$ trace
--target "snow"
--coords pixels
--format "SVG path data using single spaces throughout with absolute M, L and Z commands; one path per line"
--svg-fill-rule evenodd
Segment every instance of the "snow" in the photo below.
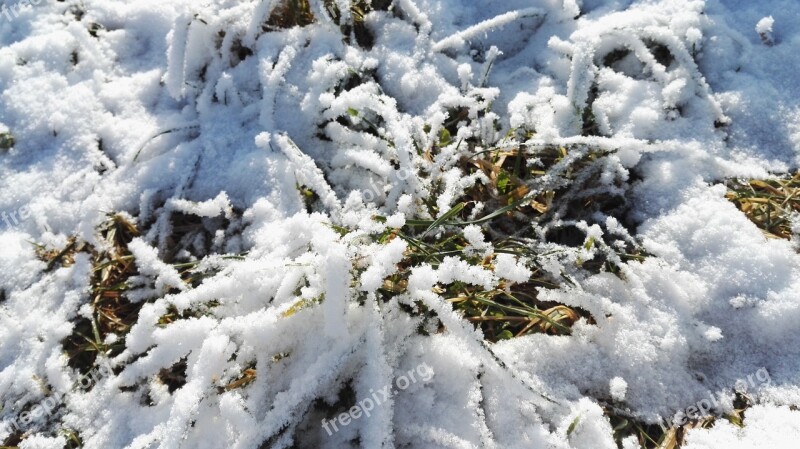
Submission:
M 625 396 L 627 389 L 627 383 L 623 378 L 619 377 L 615 377 L 610 380 L 609 387 L 610 393 L 612 398 L 616 401 L 621 402 L 625 400 Z
M 364 19 L 375 40 L 368 49 L 345 39 L 320 0 L 309 1 L 317 21 L 305 28 L 265 31 L 264 25 L 278 1 L 43 1 L 0 19 L 0 132 L 12 133 L 16 145 L 0 153 L 0 442 L 10 435 L 8 424 L 53 392 L 64 396 L 64 407 L 33 426 L 20 448 L 63 448 L 65 441 L 53 431 L 65 426 L 79 433 L 86 448 L 269 447 L 614 448 L 613 430 L 601 407 L 609 404 L 650 423 L 684 418 L 687 408 L 713 397 L 716 416 L 732 409 L 736 390 L 752 399 L 742 429 L 720 418 L 713 428 L 689 430 L 685 448 L 790 448 L 800 436 L 800 337 L 795 328 L 800 316 L 800 220 L 794 217 L 794 241 L 769 240 L 725 198 L 724 179 L 784 173 L 800 166 L 800 4 L 794 0 L 545 0 L 528 1 L 396 0 L 394 13 L 375 11 Z M 376 244 L 375 236 L 401 229 L 409 220 L 434 220 L 454 207 L 467 189 L 487 179 L 459 171 L 459 161 L 485 148 L 504 145 L 511 129 L 530 133 L 527 148 L 555 145 L 576 148 L 552 174 L 554 183 L 587 146 L 613 152 L 604 160 L 597 192 L 623 191 L 630 213 L 571 224 L 588 236 L 582 248 L 538 247 L 536 259 L 495 252 L 490 233 L 477 223 L 462 228 L 466 253 L 489 261 L 480 267 L 454 256 L 410 267 L 407 288 L 389 301 L 378 294 L 410 247 L 400 236 Z M 101 249 L 98 227 L 113 212 L 123 212 L 145 232 L 128 245 L 137 269 L 128 296 L 142 308 L 128 334 L 105 339 L 125 349 L 107 360 L 116 370 L 89 390 L 70 388 L 75 377 L 61 345 L 79 318 L 90 315 L 92 256 L 80 252 L 72 265 L 48 270 L 30 242 L 62 249 L 72 235 Z M 490 290 L 528 281 L 534 268 L 574 281 L 558 289 L 541 289 L 540 299 L 586 310 L 596 321 L 578 320 L 570 337 L 533 334 L 491 344 L 440 295 L 440 286 L 457 282 Z M 331 436 L 318 423 L 348 394 L 363 400 L 424 363 L 434 373 Z M 192 286 L 170 261 L 177 215 L 199 222 L 211 237 L 196 237 L 177 256 L 215 273 Z M 619 263 L 621 274 L 580 275 L 575 266 L 603 254 Z M 429 157 L 454 109 L 463 108 L 466 118 L 448 143 Z M 185 361 L 186 383 L 171 392 L 158 374 Z M 649 255 L 642 261 L 621 262 L 613 248 L 639 242 Z M 226 389 L 252 367 L 259 374 L 246 388 Z M 347 0 L 336 0 L 344 21 L 352 21 Z M 594 117 L 593 136 L 583 133 L 585 114 Z M 444 330 L 421 318 L 424 313 L 437 315 Z M 173 309 L 192 318 L 162 321 Z M 489 213 L 478 203 L 474 218 Z
M 760 35 L 764 35 L 772 32 L 775 21 L 772 16 L 768 16 L 761 19 L 756 25 L 756 30 Z
M 756 24 L 756 31 L 759 35 L 761 39 L 764 44 L 770 46 L 774 45 L 774 39 L 772 34 L 773 30 L 774 23 L 774 19 L 771 15 L 767 17 L 763 18 Z
M 785 436 L 797 434 L 800 423 L 800 412 L 791 410 L 787 407 L 772 407 L 757 405 L 748 411 L 744 427 L 739 428 L 728 422 L 724 422 L 710 429 L 692 429 L 687 436 L 687 443 L 684 447 L 688 449 L 701 449 L 721 447 L 726 447 L 734 449 L 753 449 L 770 448 L 787 449 L 794 447 L 796 443 Z
M 496 256 L 495 271 L 500 277 L 513 282 L 524 282 L 531 278 L 532 272 L 522 264 L 509 254 L 499 254 Z

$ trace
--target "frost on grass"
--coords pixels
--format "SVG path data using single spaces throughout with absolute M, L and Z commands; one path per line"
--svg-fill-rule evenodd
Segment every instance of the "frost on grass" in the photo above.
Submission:
M 778 446 L 797 439 L 798 374 L 799 256 L 789 240 L 768 239 L 742 212 L 763 202 L 755 191 L 789 187 L 767 183 L 736 187 L 735 198 L 719 183 L 727 178 L 763 178 L 797 164 L 800 93 L 794 84 L 800 10 L 794 2 L 725 0 L 473 2 L 413 0 L 147 2 L 59 2 L 23 9 L 14 20 L 0 22 L 0 144 L 0 244 L 0 436 L 6 445 L 34 448 L 404 447 L 583 448 L 646 446 L 650 431 L 712 394 L 720 400 L 706 415 L 731 417 L 743 394 L 752 405 L 742 421 L 719 419 L 713 429 L 682 429 L 688 448 Z M 331 435 L 321 425 L 423 364 L 434 371 Z M 114 370 L 85 389 L 72 387 L 79 375 L 100 362 Z M 768 233 L 797 240 L 797 217 L 774 223 L 767 209 Z M 57 392 L 60 407 L 20 425 L 20 418 Z M 774 42 L 766 4 L 783 9 L 780 40 Z M 742 379 L 764 369 L 771 381 L 735 390 Z

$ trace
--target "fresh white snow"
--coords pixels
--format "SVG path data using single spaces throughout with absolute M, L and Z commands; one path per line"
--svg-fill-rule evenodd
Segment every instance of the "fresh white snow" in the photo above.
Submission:
M 13 423 L 53 391 L 63 395 L 63 407 L 31 420 L 22 449 L 64 448 L 63 426 L 79 432 L 85 448 L 567 448 L 617 448 L 600 403 L 611 404 L 646 422 L 679 419 L 700 400 L 716 399 L 708 414 L 731 412 L 735 390 L 757 403 L 746 411 L 743 429 L 719 419 L 713 428 L 688 431 L 687 449 L 795 448 L 800 440 L 800 261 L 797 242 L 769 240 L 724 197 L 726 177 L 765 177 L 800 167 L 800 3 L 795 0 L 394 0 L 395 14 L 376 10 L 364 19 L 375 38 L 370 50 L 345 41 L 320 0 L 309 0 L 317 22 L 305 27 L 263 32 L 276 0 L 96 0 L 18 3 L 8 0 L 0 13 L 0 132 L 12 132 L 16 145 L 0 152 L 0 412 L 0 442 L 13 433 Z M 623 274 L 598 273 L 556 290 L 542 289 L 540 297 L 590 312 L 597 323 L 577 322 L 570 337 L 533 334 L 490 345 L 433 287 L 456 280 L 490 289 L 529 278 L 531 261 L 498 254 L 494 271 L 451 257 L 438 266 L 413 266 L 407 292 L 384 304 L 376 302 L 375 291 L 394 272 L 407 246 L 400 238 L 379 246 L 370 237 L 418 218 L 432 219 L 421 205 L 439 187 L 435 203 L 445 213 L 480 176 L 463 176 L 455 164 L 467 151 L 458 141 L 474 138 L 485 148 L 502 145 L 510 128 L 535 132 L 528 145 L 585 145 L 611 151 L 599 189 L 613 189 L 617 179 L 629 183 L 630 217 L 600 217 L 596 223 L 576 223 L 589 236 L 639 241 L 653 257 L 621 264 Z M 87 390 L 76 388 L 61 345 L 77 319 L 90 313 L 90 255 L 78 253 L 73 266 L 47 271 L 30 241 L 61 249 L 71 236 L 102 247 L 97 228 L 111 211 L 128 213 L 145 232 L 130 245 L 139 273 L 129 299 L 145 303 L 121 353 L 106 362 L 117 370 Z M 210 241 L 190 242 L 207 252 L 199 263 L 215 267 L 218 273 L 191 289 L 165 258 L 176 213 L 225 223 Z M 346 387 L 358 402 L 423 364 L 435 374 L 412 385 L 330 436 L 319 423 Z M 598 246 L 568 253 L 543 250 L 538 265 L 555 275 L 604 249 Z M 470 120 L 433 159 L 421 155 L 437 141 L 452 108 L 466 108 Z M 495 250 L 478 224 L 466 227 L 467 252 L 490 256 Z M 186 384 L 171 393 L 157 376 L 183 359 L 186 364 Z M 437 315 L 447 330 L 424 329 L 421 317 L 405 312 L 421 304 Z M 307 212 L 298 185 L 313 190 L 325 212 Z M 247 388 L 223 390 L 253 365 L 259 374 Z M 581 111 L 590 106 L 598 135 L 581 136 Z M 170 311 L 202 311 L 198 317 L 162 324 L 159 319 Z M 628 50 L 608 67 L 603 61 L 613 50 Z M 637 229 L 623 228 L 621 218 L 637 221 Z M 336 0 L 340 10 L 348 12 L 350 0 Z

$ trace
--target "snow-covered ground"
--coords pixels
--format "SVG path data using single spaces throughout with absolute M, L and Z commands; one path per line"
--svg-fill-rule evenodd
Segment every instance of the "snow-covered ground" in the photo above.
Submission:
M 724 179 L 784 173 L 800 166 L 800 3 L 796 0 L 394 0 L 391 11 L 373 11 L 364 19 L 374 41 L 369 46 L 345 40 L 320 0 L 309 0 L 315 23 L 285 30 L 265 26 L 277 0 L 6 1 L 0 18 L 0 134 L 13 135 L 14 145 L 0 155 L 0 442 L 24 427 L 23 448 L 63 448 L 71 428 L 88 448 L 616 448 L 611 426 L 600 405 L 612 406 L 643 422 L 681 421 L 698 410 L 719 416 L 732 410 L 735 390 L 753 399 L 741 428 L 721 419 L 711 428 L 688 431 L 687 448 L 795 448 L 800 438 L 800 256 L 792 241 L 770 240 L 725 198 Z M 588 311 L 597 323 L 578 321 L 569 336 L 533 334 L 488 345 L 433 287 L 456 280 L 491 287 L 529 277 L 532 260 L 498 255 L 493 271 L 458 261 L 413 267 L 406 292 L 385 303 L 374 294 L 404 256 L 405 242 L 376 243 L 368 237 L 415 219 L 432 219 L 423 205 L 430 198 L 444 214 L 477 179 L 461 176 L 458 158 L 500 144 L 511 129 L 529 131 L 528 145 L 584 146 L 608 151 L 601 190 L 623 181 L 631 208 L 627 217 L 595 217 L 590 233 L 636 239 L 651 257 L 621 264 L 621 276 L 603 272 L 575 280 L 575 285 L 541 291 L 542 298 Z M 90 316 L 91 254 L 79 252 L 71 266 L 48 270 L 31 242 L 62 249 L 72 237 L 102 249 L 98 228 L 111 212 L 123 212 L 145 232 L 128 246 L 140 274 L 131 280 L 130 301 L 144 304 L 120 351 L 104 362 L 114 370 L 94 375 L 91 388 L 74 388 L 78 375 L 68 366 L 62 343 L 79 317 Z M 200 217 L 219 226 L 175 254 L 169 254 L 175 214 Z M 470 118 L 434 158 L 425 158 L 453 108 L 467 108 Z M 192 289 L 167 259 L 198 259 L 216 273 Z M 331 433 L 320 422 L 333 419 L 344 388 L 361 408 Z M 406 312 L 410 304 L 423 304 L 442 321 L 444 331 L 419 334 L 420 316 Z M 545 254 L 534 262 L 557 274 L 592 250 L 563 256 Z M 184 360 L 187 382 L 172 392 L 159 379 L 159 373 Z M 259 373 L 245 388 L 224 389 L 251 366 Z M 491 252 L 478 226 L 468 228 L 474 250 Z M 309 213 L 298 185 L 319 196 L 316 211 Z M 587 137 L 581 111 L 592 111 L 595 130 Z M 344 24 L 349 20 L 350 0 L 335 0 Z M 161 318 L 172 311 L 192 317 L 164 323 Z M 622 447 L 639 447 L 631 436 Z

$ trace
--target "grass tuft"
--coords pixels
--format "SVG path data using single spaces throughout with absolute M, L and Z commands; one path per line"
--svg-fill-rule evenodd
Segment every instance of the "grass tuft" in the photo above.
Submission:
M 311 10 L 308 0 L 283 0 L 275 7 L 267 21 L 263 32 L 272 31 L 278 29 L 286 29 L 294 27 L 303 27 L 309 25 L 316 20 Z
M 630 436 L 634 436 L 642 449 L 680 449 L 685 443 L 685 437 L 690 430 L 701 428 L 705 429 L 713 427 L 721 418 L 738 427 L 743 427 L 744 416 L 745 412 L 753 403 L 748 397 L 737 392 L 733 404 L 734 410 L 730 413 L 720 417 L 714 416 L 707 416 L 697 417 L 681 425 L 673 425 L 665 423 L 649 424 L 633 418 L 626 412 L 612 406 L 605 406 L 605 414 L 609 419 L 612 426 L 614 438 L 621 449 L 623 439 Z
M 754 223 L 770 238 L 790 239 L 793 233 L 791 220 L 793 215 L 800 213 L 800 171 L 793 175 L 767 180 L 734 180 L 728 182 L 728 192 L 725 197 L 732 202 Z
M 69 366 L 83 373 L 89 372 L 100 355 L 110 357 L 119 353 L 124 347 L 124 338 L 138 318 L 138 313 L 144 303 L 132 303 L 125 298 L 125 293 L 130 287 L 127 280 L 137 274 L 134 259 L 127 246 L 135 237 L 139 236 L 139 230 L 122 215 L 114 214 L 99 229 L 100 236 L 105 241 L 107 249 L 101 252 L 82 243 L 81 249 L 92 254 L 91 298 L 92 314 L 91 318 L 82 318 L 76 322 L 72 333 L 62 344 L 69 358 Z M 108 335 L 123 337 L 111 344 L 106 343 Z
M 9 132 L 2 132 L 0 135 L 0 150 L 8 150 L 14 147 L 15 143 L 15 139 L 13 135 Z
M 620 184 L 616 190 L 592 188 L 601 176 L 600 166 L 609 153 L 582 147 L 559 147 L 529 148 L 523 144 L 486 150 L 463 157 L 459 165 L 465 177 L 478 175 L 479 182 L 465 192 L 449 211 L 437 210 L 434 194 L 427 204 L 430 215 L 439 218 L 426 220 L 408 220 L 403 228 L 387 230 L 376 239 L 383 244 L 399 237 L 408 243 L 408 249 L 395 274 L 386 279 L 380 293 L 385 301 L 405 291 L 412 268 L 427 263 L 435 268 L 448 257 L 458 257 L 471 265 L 494 271 L 495 254 L 508 253 L 528 261 L 533 274 L 527 282 L 512 284 L 501 283 L 494 291 L 459 282 L 441 286 L 438 293 L 452 303 L 454 309 L 481 330 L 488 341 L 493 342 L 534 333 L 569 335 L 573 324 L 582 318 L 594 325 L 594 318 L 586 311 L 563 304 L 544 302 L 539 299 L 539 289 L 557 288 L 570 282 L 568 275 L 555 276 L 538 265 L 543 249 L 563 245 L 574 251 L 598 249 L 593 259 L 578 262 L 574 269 L 587 275 L 604 271 L 621 275 L 620 263 L 626 260 L 640 260 L 647 255 L 633 243 L 624 248 L 605 242 L 605 236 L 598 239 L 588 236 L 576 227 L 560 229 L 556 227 L 542 236 L 535 228 L 568 221 L 590 220 L 598 213 L 614 216 L 625 216 L 624 185 Z M 464 225 L 481 225 L 495 252 L 487 256 L 473 251 L 463 233 Z M 448 131 L 440 139 L 443 146 L 453 143 Z M 435 158 L 439 148 L 431 148 L 429 158 Z M 427 312 L 424 307 L 419 307 L 423 317 Z M 386 217 L 373 217 L 380 222 Z

